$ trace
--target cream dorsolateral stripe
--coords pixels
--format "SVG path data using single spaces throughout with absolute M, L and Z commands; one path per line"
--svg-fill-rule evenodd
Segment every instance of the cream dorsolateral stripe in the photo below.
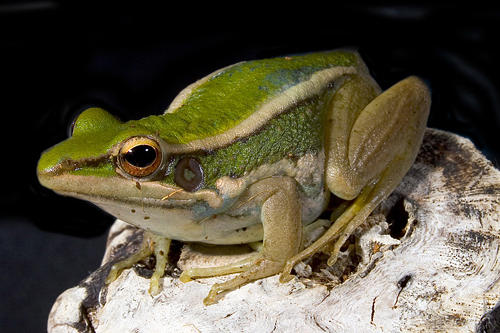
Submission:
M 353 75 L 357 73 L 357 69 L 353 67 L 335 67 L 320 71 L 312 75 L 310 79 L 293 86 L 264 104 L 255 112 L 236 126 L 223 133 L 205 138 L 191 141 L 185 144 L 168 144 L 168 152 L 172 154 L 185 153 L 202 150 L 214 150 L 226 146 L 239 138 L 246 137 L 266 124 L 269 120 L 292 107 L 297 103 L 308 98 L 319 94 L 329 83 L 338 81 L 342 76 Z M 198 86 L 210 79 L 214 75 L 209 75 L 193 84 L 193 86 L 185 89 L 181 94 L 185 97 Z M 174 101 L 166 112 L 171 113 L 175 112 L 174 107 L 178 108 L 182 105 L 183 101 L 179 98 Z M 217 71 L 216 75 L 223 71 Z

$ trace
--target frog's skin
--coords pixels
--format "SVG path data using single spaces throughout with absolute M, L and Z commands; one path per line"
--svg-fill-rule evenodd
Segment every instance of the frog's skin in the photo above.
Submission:
M 329 265 L 333 264 L 343 243 L 381 201 L 390 194 L 414 161 L 423 137 L 430 106 L 430 94 L 424 83 L 416 77 L 406 78 L 383 93 L 357 53 L 337 51 L 307 55 L 245 62 L 216 71 L 184 89 L 163 115 L 156 115 L 124 123 L 100 108 L 85 110 L 75 122 L 72 137 L 43 153 L 38 165 L 38 178 L 43 185 L 61 194 L 90 201 L 122 220 L 147 231 L 143 248 L 134 256 L 112 268 L 107 282 L 113 281 L 121 270 L 155 251 L 158 263 L 149 290 L 154 294 L 159 292 L 159 278 L 163 275 L 170 240 L 216 244 L 239 244 L 263 241 L 260 252 L 236 264 L 214 268 L 194 268 L 183 272 L 181 280 L 234 273 L 241 273 L 233 279 L 213 286 L 204 304 L 214 303 L 218 294 L 254 280 L 281 273 L 281 282 L 291 279 L 290 271 L 296 263 L 333 244 Z M 305 249 L 301 247 L 303 226 L 314 222 L 326 207 L 330 194 L 352 202 L 320 239 Z

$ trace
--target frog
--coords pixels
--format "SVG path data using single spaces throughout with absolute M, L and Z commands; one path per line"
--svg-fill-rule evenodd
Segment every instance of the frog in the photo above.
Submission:
M 224 294 L 251 282 L 279 274 L 279 282 L 286 283 L 294 278 L 292 271 L 296 264 L 318 253 L 328 253 L 327 265 L 335 264 L 344 243 L 382 201 L 391 194 L 414 162 L 423 139 L 431 104 L 430 91 L 422 79 L 415 76 L 406 77 L 383 91 L 373 77 L 359 53 L 351 50 L 335 50 L 324 52 L 244 61 L 215 71 L 188 86 L 178 94 L 164 113 L 135 120 L 121 121 L 103 108 L 92 107 L 82 112 L 73 123 L 71 136 L 41 154 L 37 167 L 38 182 L 59 194 L 89 201 L 116 217 L 144 231 L 142 246 L 134 255 L 113 265 L 106 280 L 109 285 L 126 269 L 145 258 L 156 256 L 156 266 L 150 280 L 150 293 L 154 296 L 161 292 L 161 279 L 165 273 L 171 241 L 217 245 L 257 244 L 255 252 L 245 259 L 219 267 L 196 267 L 185 269 L 179 277 L 182 282 L 217 276 L 234 275 L 230 280 L 213 284 L 203 303 L 207 306 L 218 302 Z M 343 210 L 330 216 L 331 225 L 314 243 L 304 246 L 303 231 L 324 213 L 332 196 L 344 201 Z

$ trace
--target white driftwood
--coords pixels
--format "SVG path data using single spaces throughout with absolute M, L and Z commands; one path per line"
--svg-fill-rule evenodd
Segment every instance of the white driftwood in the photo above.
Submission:
M 301 276 L 284 285 L 274 276 L 251 283 L 227 294 L 215 305 L 205 307 L 202 303 L 212 284 L 228 277 L 202 279 L 183 284 L 178 279 L 179 270 L 172 263 L 162 281 L 162 292 L 154 298 L 148 294 L 149 280 L 140 276 L 134 269 L 125 270 L 116 282 L 103 288 L 103 282 L 111 263 L 106 264 L 76 287 L 65 291 L 54 304 L 48 323 L 49 332 L 315 332 L 474 332 L 486 312 L 492 309 L 500 298 L 500 232 L 500 173 L 473 146 L 468 140 L 452 134 L 435 130 L 428 130 L 417 161 L 394 193 L 381 207 L 379 213 L 385 213 L 398 206 L 404 207 L 409 217 L 405 234 L 399 241 L 387 234 L 387 229 L 394 221 L 382 222 L 378 214 L 357 235 L 357 246 L 350 247 L 361 259 L 356 271 L 349 275 L 342 266 L 328 270 L 303 264 L 296 268 Z M 110 243 L 103 263 L 135 250 L 140 232 L 119 220 L 110 231 Z M 221 249 L 194 246 L 184 250 L 179 261 L 180 266 L 210 266 L 236 259 L 232 256 L 218 254 Z M 229 251 L 241 251 L 234 256 L 245 256 L 248 248 L 224 248 Z M 133 242 L 122 246 L 128 240 Z

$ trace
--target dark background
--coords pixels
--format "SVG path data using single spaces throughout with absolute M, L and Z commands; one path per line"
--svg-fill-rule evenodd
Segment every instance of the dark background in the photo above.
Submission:
M 3 332 L 44 332 L 51 305 L 60 293 L 76 284 L 99 266 L 105 246 L 106 232 L 113 219 L 87 204 L 74 199 L 59 197 L 38 185 L 35 173 L 36 163 L 42 151 L 67 137 L 69 123 L 88 106 L 102 106 L 125 120 L 163 112 L 178 92 L 187 85 L 215 70 L 238 61 L 345 47 L 357 47 L 381 86 L 386 88 L 408 75 L 419 75 L 432 89 L 433 99 L 429 126 L 451 131 L 469 137 L 498 168 L 500 161 L 500 148 L 497 137 L 500 126 L 498 44 L 500 11 L 495 7 L 406 4 L 381 6 L 345 4 L 333 6 L 303 3 L 296 7 L 287 1 L 287 10 L 267 4 L 244 3 L 218 8 L 190 3 L 175 7 L 171 5 L 128 6 L 123 4 L 112 6 L 90 1 L 72 1 L 71 5 L 52 1 L 17 2 L 0 5 L 0 62 L 2 126 L 3 142 L 0 146 L 2 185 L 0 196 L 0 326 Z

